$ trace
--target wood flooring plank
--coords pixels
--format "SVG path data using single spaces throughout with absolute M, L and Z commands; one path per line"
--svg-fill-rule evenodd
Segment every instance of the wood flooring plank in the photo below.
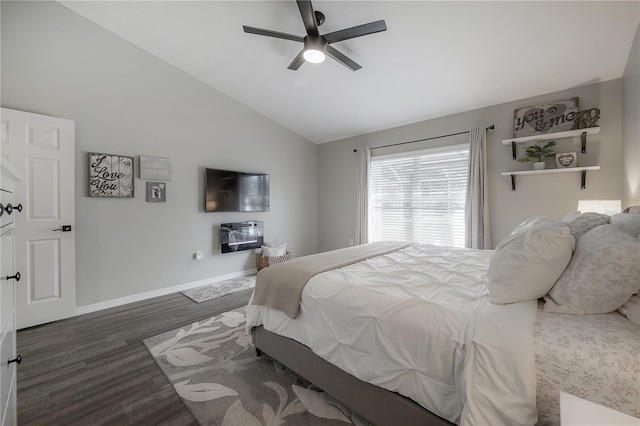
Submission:
M 122 418 L 124 413 L 121 402 L 131 398 L 137 398 L 140 394 L 144 395 L 150 383 L 146 376 L 153 374 L 153 368 L 145 368 L 137 375 L 133 377 L 126 372 L 105 382 L 96 383 L 96 387 L 80 389 L 81 396 L 76 392 L 71 394 L 67 393 L 57 400 L 55 406 L 61 406 L 60 401 L 69 401 L 60 409 L 50 413 L 50 417 L 66 421 L 83 421 L 87 424 L 96 424 L 102 421 L 109 423 L 109 419 Z
M 195 421 L 142 343 L 142 340 L 219 314 L 246 305 L 251 294 L 250 289 L 198 304 L 178 293 L 134 303 L 18 331 L 17 337 L 18 351 L 24 359 L 18 370 L 18 421 L 20 425 L 41 425 L 66 424 L 89 425 L 111 424 L 162 425 L 196 425 Z

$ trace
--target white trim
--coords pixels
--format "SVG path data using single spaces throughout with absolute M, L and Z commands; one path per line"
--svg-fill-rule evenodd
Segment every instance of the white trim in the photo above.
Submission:
M 257 273 L 256 267 L 248 270 L 237 272 L 215 277 L 185 283 L 170 287 L 154 290 L 147 292 L 123 297 L 93 304 L 76 307 L 75 312 L 75 316 L 81 315 L 136 302 L 149 299 L 198 287 L 230 279 Z

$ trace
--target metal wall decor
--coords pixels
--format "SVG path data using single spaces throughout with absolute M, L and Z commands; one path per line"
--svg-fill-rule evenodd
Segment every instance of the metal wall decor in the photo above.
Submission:
M 582 129 L 594 127 L 598 127 L 598 121 L 600 117 L 600 109 L 596 108 L 591 108 L 591 109 L 579 111 L 575 119 L 575 129 Z
M 110 197 L 133 198 L 134 194 L 134 157 L 97 153 L 88 153 L 89 179 L 89 197 Z

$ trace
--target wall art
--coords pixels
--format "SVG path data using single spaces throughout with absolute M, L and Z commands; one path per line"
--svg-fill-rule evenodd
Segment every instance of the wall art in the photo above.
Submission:
M 577 125 L 575 120 L 578 116 L 579 108 L 579 97 L 557 101 L 551 103 L 521 108 L 514 110 L 514 138 L 566 131 L 576 129 Z
M 581 129 L 594 127 L 598 127 L 598 121 L 600 117 L 600 109 L 596 108 L 592 108 L 587 110 L 579 111 L 575 119 L 575 129 Z
M 140 156 L 140 179 L 145 180 L 155 180 L 170 181 L 172 178 L 172 163 L 170 159 L 157 157 Z
M 166 202 L 166 183 L 162 182 L 147 182 L 147 202 Z
M 134 198 L 134 157 L 97 153 L 88 153 L 89 177 L 89 197 L 109 197 Z
M 556 168 L 572 168 L 578 166 L 578 157 L 577 152 L 569 152 L 565 153 L 560 153 L 556 154 Z

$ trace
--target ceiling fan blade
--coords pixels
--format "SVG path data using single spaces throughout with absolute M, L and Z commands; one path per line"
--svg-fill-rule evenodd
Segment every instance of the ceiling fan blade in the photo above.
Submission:
M 343 54 L 336 49 L 329 45 L 326 45 L 326 51 L 327 55 L 344 65 L 353 71 L 356 71 L 363 67 Z
M 275 31 L 266 29 L 262 29 L 248 26 L 243 26 L 244 31 L 247 33 L 278 38 L 283 39 L 300 42 L 304 42 L 304 37 Z
M 296 57 L 288 67 L 288 69 L 293 70 L 298 70 L 300 67 L 305 61 L 303 56 L 304 52 L 304 48 Z
M 315 15 L 312 5 L 310 0 L 296 0 L 306 31 L 309 36 L 315 37 L 319 37 L 319 33 Z
M 323 35 L 323 37 L 329 44 L 362 36 L 384 31 L 388 30 L 384 20 L 380 20 L 360 25 L 337 31 Z

